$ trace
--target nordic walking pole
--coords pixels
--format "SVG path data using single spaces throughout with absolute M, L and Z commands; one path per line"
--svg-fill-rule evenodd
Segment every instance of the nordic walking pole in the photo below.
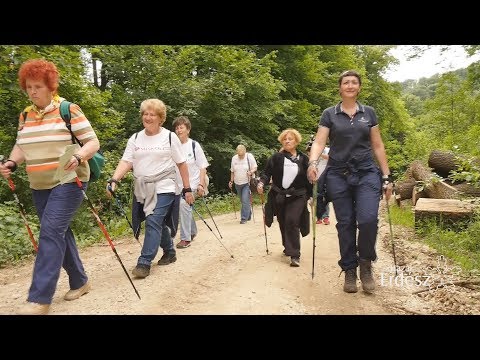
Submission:
M 142 245 L 139 240 L 139 232 L 135 233 L 135 231 L 131 222 L 128 218 L 126 213 L 119 199 L 114 192 L 114 191 L 109 184 L 108 186 L 108 190 L 112 195 L 116 201 L 117 205 L 127 221 L 132 230 L 134 234 L 135 239 L 136 239 L 140 246 L 142 246 Z
M 394 263 L 395 271 L 395 276 L 397 276 L 397 267 L 395 249 L 394 242 L 392 225 L 390 212 L 389 203 L 387 199 L 386 194 L 385 197 L 386 203 L 388 218 L 390 234 L 390 239 L 392 247 L 392 251 Z M 393 196 L 393 191 L 392 194 Z
M 316 220 L 315 222 L 316 214 L 317 201 L 318 187 L 318 183 L 315 179 L 315 181 L 313 185 L 312 204 L 312 209 L 311 213 L 312 221 L 312 235 L 313 241 L 312 262 L 312 281 L 314 277 L 315 258 L 316 240 Z
M 235 258 L 234 257 L 228 250 L 218 237 L 213 231 L 212 229 L 205 220 L 196 209 L 192 204 L 191 206 L 192 208 L 203 222 L 214 235 L 221 244 L 229 254 L 230 254 L 231 258 Z
M 7 180 L 10 188 L 13 194 L 15 201 L 18 205 L 19 206 L 20 214 L 23 220 L 31 241 L 34 248 L 37 253 L 38 251 L 38 246 L 33 234 L 29 226 L 25 211 L 23 205 L 20 201 L 16 192 L 15 186 L 13 181 L 10 176 Z M 1 163 L 5 163 L 5 162 L 2 157 Z
M 201 197 L 210 216 L 220 236 L 220 238 L 222 238 L 223 240 L 223 238 L 214 219 L 210 210 L 207 205 L 205 198 L 203 196 Z
M 234 210 L 235 218 L 237 219 L 236 211 L 235 202 L 235 196 L 233 192 L 233 187 L 231 188 L 230 189 L 232 197 L 232 206 Z
M 75 180 L 90 208 L 97 222 L 109 244 L 117 259 L 121 265 L 138 298 L 141 299 L 141 298 L 130 277 L 120 258 L 112 241 L 104 225 L 98 215 L 90 200 L 86 194 L 85 190 L 84 190 L 81 182 L 77 175 Z
M 269 254 L 267 238 L 266 223 L 265 215 L 264 198 L 264 194 L 262 193 L 263 194 L 258 194 L 260 195 L 261 203 L 263 218 L 263 222 L 265 239 L 266 251 L 267 255 Z
M 253 197 L 251 189 L 249 188 L 250 197 L 250 201 L 252 214 L 253 222 L 255 223 L 254 211 L 253 206 Z

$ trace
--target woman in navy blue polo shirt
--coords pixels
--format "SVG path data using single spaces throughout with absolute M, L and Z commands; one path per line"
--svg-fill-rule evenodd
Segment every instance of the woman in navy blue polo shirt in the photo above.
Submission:
M 343 72 L 339 78 L 339 88 L 342 101 L 335 105 L 324 110 L 311 150 L 309 160 L 308 179 L 315 182 L 318 160 L 329 138 L 330 142 L 329 162 L 321 177 L 322 183 L 326 184 L 326 199 L 332 201 L 336 215 L 340 252 L 340 259 L 338 263 L 345 274 L 344 292 L 357 293 L 357 266 L 360 266 L 360 278 L 364 292 L 373 292 L 375 285 L 372 273 L 372 262 L 377 259 L 375 248 L 378 229 L 378 217 L 379 203 L 383 187 L 387 201 L 392 193 L 393 186 L 384 146 L 380 133 L 377 117 L 374 108 L 358 103 L 357 98 L 361 88 L 361 76 L 355 71 L 350 70 Z

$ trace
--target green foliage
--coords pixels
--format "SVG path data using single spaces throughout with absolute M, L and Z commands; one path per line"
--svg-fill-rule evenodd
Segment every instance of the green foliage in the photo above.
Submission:
M 449 178 L 454 182 L 466 182 L 476 187 L 480 187 L 480 167 L 478 164 L 478 160 L 473 157 L 466 157 L 456 156 L 455 159 L 456 168 L 450 171 Z
M 414 215 L 410 208 L 408 207 L 399 207 L 395 204 L 396 205 L 390 205 L 390 215 L 392 223 L 393 224 L 401 225 L 406 227 L 413 228 L 414 224 Z M 386 221 L 388 221 L 388 214 L 385 214 L 386 218 Z
M 16 262 L 35 253 L 35 251 L 24 223 L 19 213 L 18 208 L 16 203 L 12 201 L 8 201 L 3 204 L 0 204 L 0 268 L 8 264 Z M 28 224 L 34 235 L 35 240 L 38 242 L 39 227 L 35 220 L 36 218 L 27 215 Z
M 457 262 L 466 270 L 480 270 L 480 218 L 478 217 L 473 221 L 465 224 L 465 229 L 459 231 L 457 227 L 453 228 L 438 226 L 435 221 L 423 221 L 418 230 L 418 234 L 424 237 L 425 242 L 437 250 L 442 254 L 451 258 Z

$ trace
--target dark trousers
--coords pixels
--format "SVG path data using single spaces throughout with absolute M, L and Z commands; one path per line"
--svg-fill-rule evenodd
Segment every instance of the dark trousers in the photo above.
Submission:
M 82 203 L 83 195 L 76 183 L 61 184 L 49 190 L 33 190 L 33 199 L 40 222 L 40 229 L 38 253 L 36 257 L 31 284 L 27 301 L 43 304 L 51 304 L 56 288 L 62 266 L 67 272 L 71 289 L 77 289 L 84 285 L 88 279 L 80 258 L 73 233 L 69 226 L 75 213 Z M 83 186 L 86 191 L 87 184 L 83 182 Z
M 338 233 L 340 252 L 341 257 L 338 263 L 342 270 L 346 270 L 357 267 L 358 263 L 358 258 L 373 261 L 377 258 L 375 248 L 378 229 L 378 215 L 379 203 L 381 192 L 381 182 L 378 168 L 374 168 L 361 171 L 355 174 L 345 175 L 341 172 L 333 170 L 329 171 L 327 175 L 327 192 L 328 198 L 332 200 L 337 221 L 336 226 Z M 358 229 L 358 245 L 357 242 L 357 227 Z
M 277 207 L 277 218 L 279 225 L 282 239 L 282 243 L 285 248 L 285 255 L 293 257 L 300 257 L 300 226 L 301 218 L 306 202 L 306 195 L 297 196 L 285 197 L 285 200 L 280 203 L 277 201 L 276 205 Z

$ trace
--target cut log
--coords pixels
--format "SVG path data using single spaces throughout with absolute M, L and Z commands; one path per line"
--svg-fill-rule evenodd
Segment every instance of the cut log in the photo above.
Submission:
M 433 218 L 440 222 L 449 223 L 454 223 L 460 220 L 470 219 L 474 213 L 475 205 L 460 200 L 450 199 L 438 199 L 420 198 L 415 205 L 415 224 L 417 225 L 419 221 L 431 218 Z
M 410 167 L 412 171 L 412 175 L 416 181 L 421 181 L 425 184 L 423 190 L 429 198 L 442 199 L 460 199 L 461 193 L 451 186 L 441 181 L 442 179 L 434 175 L 428 168 L 423 165 L 421 161 L 416 160 L 411 163 Z
M 455 155 L 453 152 L 449 151 L 433 150 L 430 155 L 428 161 L 428 166 L 436 173 L 440 176 L 444 178 L 448 177 L 449 173 L 456 168 L 455 159 Z
M 416 187 L 413 187 L 412 192 L 412 197 L 411 195 L 412 201 L 412 205 L 415 206 L 417 202 L 420 198 L 426 198 L 427 196 L 426 192 L 424 191 L 418 191 Z
M 401 182 L 395 183 L 395 193 L 400 196 L 401 200 L 410 199 L 412 196 L 412 192 L 415 186 L 416 182 L 414 179 L 408 179 L 406 180 Z
M 466 195 L 477 197 L 480 197 L 480 187 L 476 187 L 472 185 L 465 183 L 460 183 L 456 184 L 452 184 L 452 187 Z
M 457 168 L 456 156 L 452 151 L 433 150 L 430 155 L 428 161 L 428 166 L 433 169 L 433 171 L 442 177 L 447 178 L 452 170 L 456 170 Z M 473 165 L 480 166 L 480 158 L 474 158 L 472 162 Z M 462 159 L 469 160 L 470 156 L 462 154 L 457 155 Z

